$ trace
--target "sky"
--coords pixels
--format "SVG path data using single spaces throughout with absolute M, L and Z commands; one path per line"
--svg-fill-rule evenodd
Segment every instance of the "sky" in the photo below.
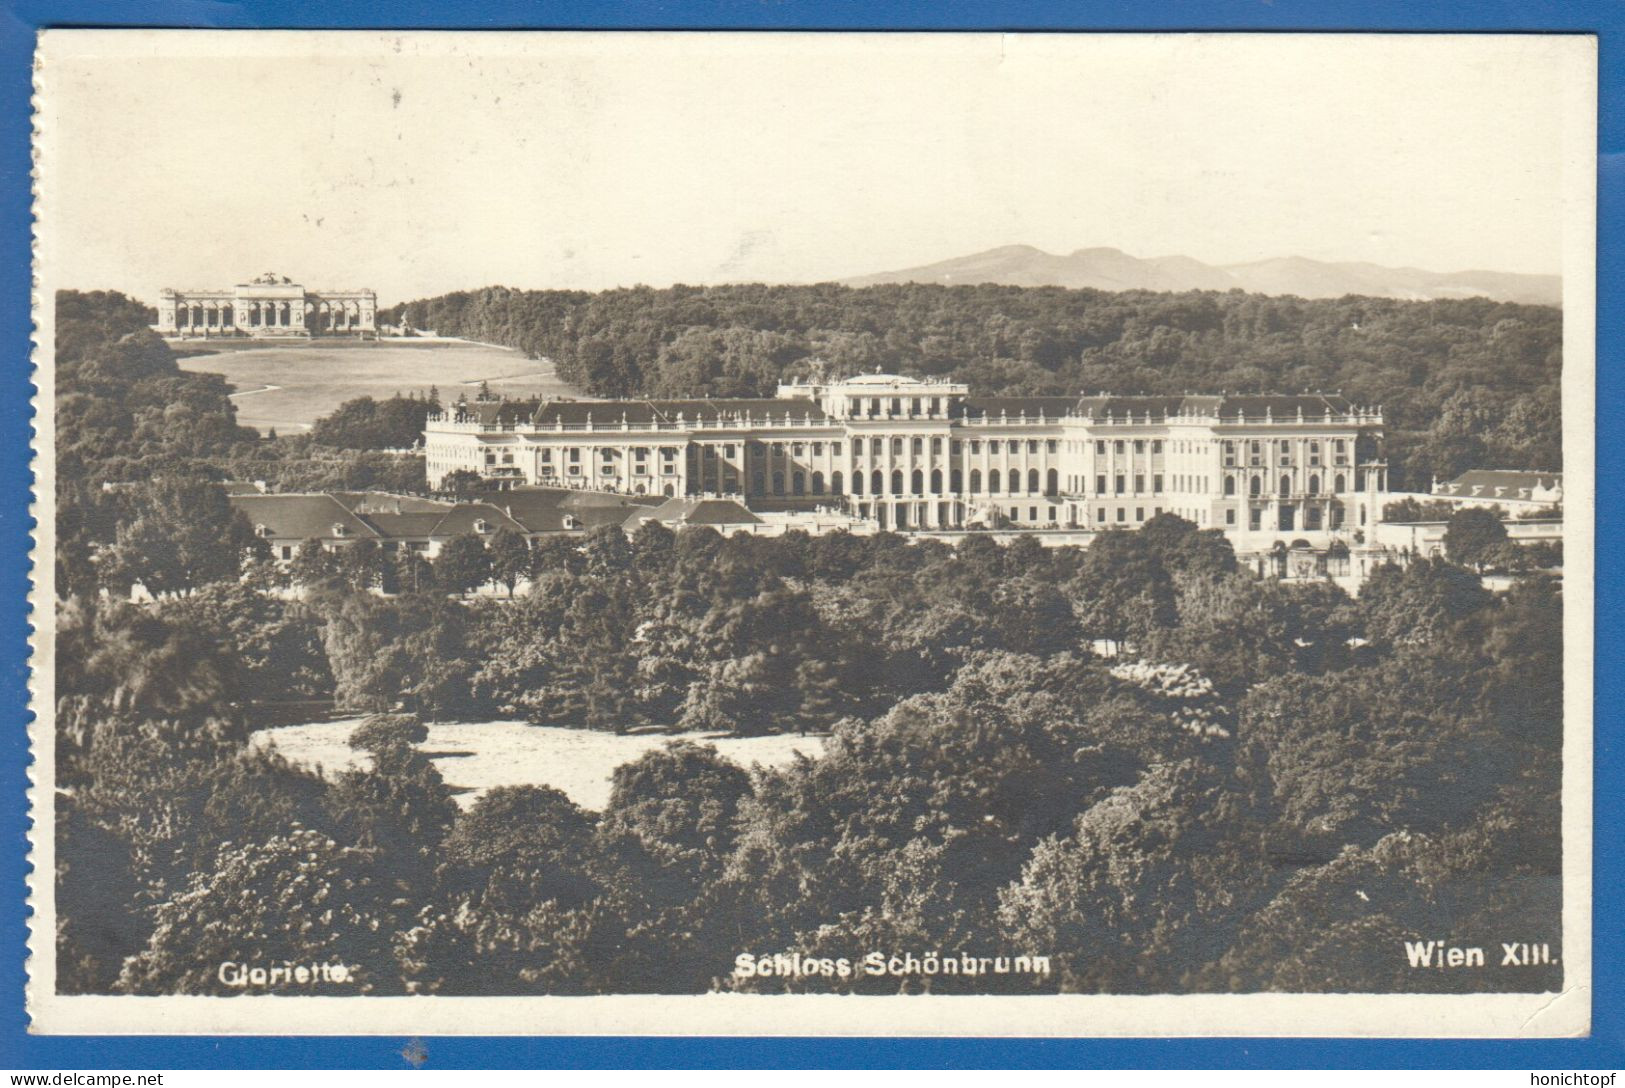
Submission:
M 479 286 L 598 289 L 637 284 L 818 281 L 917 265 L 1020 242 L 1058 253 L 1105 245 L 1144 257 L 1180 254 L 1220 265 L 1289 255 L 1454 270 L 1559 273 L 1563 263 L 1562 196 L 1576 130 L 1594 119 L 1576 108 L 1594 76 L 1588 40 L 1547 36 L 546 34 L 145 31 L 46 31 L 37 60 L 40 248 L 60 286 L 116 289 L 153 302 L 160 287 L 224 287 L 272 270 L 314 289 L 373 287 L 383 304 Z

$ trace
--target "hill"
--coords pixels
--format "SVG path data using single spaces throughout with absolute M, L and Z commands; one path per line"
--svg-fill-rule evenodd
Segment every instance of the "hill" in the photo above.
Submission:
M 1011 245 L 913 268 L 853 277 L 840 282 L 855 287 L 902 283 L 959 285 L 987 283 L 1023 287 L 1054 286 L 1074 289 L 1179 291 L 1237 289 L 1269 295 L 1294 295 L 1305 298 L 1334 298 L 1350 295 L 1411 300 L 1426 300 L 1485 297 L 1498 301 L 1552 305 L 1561 303 L 1560 277 L 1475 270 L 1441 273 L 1408 267 L 1392 268 L 1365 262 L 1326 262 L 1293 256 L 1217 267 L 1186 256 L 1139 258 L 1110 247 L 1083 248 L 1068 255 L 1054 255 L 1028 245 Z

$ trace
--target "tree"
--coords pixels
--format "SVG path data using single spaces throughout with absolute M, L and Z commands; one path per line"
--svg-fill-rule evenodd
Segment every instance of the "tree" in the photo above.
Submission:
M 583 905 L 597 890 L 587 868 L 593 831 L 593 819 L 558 790 L 541 786 L 503 787 L 489 789 L 459 821 L 443 845 L 441 886 L 450 903 L 468 900 L 490 909 L 519 914 L 544 901 L 553 900 L 566 907 Z
M 1110 993 L 1164 992 L 1180 989 L 1185 974 L 1228 943 L 1237 926 L 1268 893 L 1272 877 L 1258 830 L 1244 799 L 1214 769 L 1189 761 L 1152 768 L 1136 785 L 1119 789 L 1078 817 L 1072 836 L 1046 839 L 1035 846 L 1019 880 L 1000 893 L 999 921 L 1010 947 L 1053 950 L 1061 987 L 1067 990 Z
M 456 469 L 444 476 L 436 489 L 437 493 L 447 496 L 459 502 L 468 501 L 480 494 L 486 485 L 479 473 L 469 469 Z
M 529 577 L 532 560 L 531 550 L 524 536 L 505 526 L 493 535 L 490 547 L 490 559 L 492 572 L 496 580 L 505 586 L 511 598 L 518 582 Z
M 1173 584 L 1151 541 L 1137 533 L 1107 532 L 1100 534 L 1086 552 L 1082 568 L 1068 591 L 1087 637 L 1111 641 L 1120 650 L 1124 642 L 1149 633 L 1153 628 L 1169 626 L 1175 618 Z
M 718 884 L 738 838 L 740 806 L 753 790 L 749 774 L 710 749 L 677 742 L 616 769 L 614 790 L 598 829 L 593 870 L 604 891 L 599 901 L 619 919 L 622 938 L 603 970 L 613 992 L 704 991 L 717 973 L 714 945 L 727 938 L 716 931 L 717 916 L 709 909 L 714 896 L 727 893 Z
M 311 538 L 301 543 L 290 566 L 289 573 L 294 583 L 308 588 L 322 585 L 338 576 L 340 568 L 340 558 L 327 549 L 319 539 Z
M 435 578 L 437 585 L 461 595 L 491 582 L 493 572 L 491 555 L 484 542 L 478 534 L 466 533 L 454 537 L 445 544 L 434 562 Z
M 155 929 L 146 949 L 126 963 L 119 984 L 124 992 L 139 994 L 234 994 L 258 990 L 245 972 L 255 965 L 311 965 L 316 969 L 277 987 L 282 992 L 344 995 L 399 990 L 390 943 L 395 924 L 388 887 L 369 852 L 342 846 L 319 831 L 296 829 L 264 841 L 223 847 L 215 864 L 197 873 L 186 891 L 157 907 Z
M 963 667 L 949 692 L 908 698 L 875 722 L 838 722 L 822 757 L 759 773 L 756 790 L 742 810 L 743 829 L 724 886 L 733 901 L 714 906 L 725 921 L 768 942 L 812 940 L 813 931 L 842 918 L 861 928 L 864 919 L 902 911 L 927 949 L 974 941 L 991 930 L 999 889 L 1019 876 L 1021 858 L 1044 836 L 1066 831 L 1081 804 L 1115 781 L 1117 765 L 1078 751 L 1082 738 L 1073 723 L 1096 693 L 1084 680 L 1094 668 L 1063 657 L 1047 663 L 1025 655 L 987 654 Z
M 1476 575 L 1443 560 L 1417 559 L 1401 570 L 1388 564 L 1375 570 L 1361 589 L 1356 610 L 1370 640 L 1384 646 L 1417 646 L 1449 638 L 1463 620 L 1489 605 L 1493 598 Z
M 375 753 L 386 749 L 398 747 L 409 747 L 423 743 L 428 737 L 428 729 L 416 715 L 396 714 L 377 714 L 366 717 L 350 735 L 347 741 L 350 748 Z
M 588 531 L 583 544 L 587 573 L 599 577 L 623 576 L 630 570 L 633 553 L 631 544 L 619 525 L 599 525 Z
M 177 631 L 187 632 L 229 660 L 233 701 L 269 702 L 290 698 L 315 698 L 331 693 L 332 678 L 322 646 L 318 618 L 308 606 L 244 584 L 224 582 L 208 585 L 188 596 L 166 600 L 157 611 L 160 618 Z
M 338 554 L 340 573 L 352 588 L 363 591 L 381 587 L 390 566 L 389 559 L 374 539 L 361 539 L 346 545 Z
M 458 811 L 450 791 L 432 762 L 412 745 L 386 738 L 371 749 L 373 767 L 342 771 L 334 783 L 330 805 L 345 842 L 373 851 L 380 869 L 406 896 L 419 897 L 430 887 L 441 844 L 457 818 Z
M 125 587 L 138 582 L 155 596 L 189 591 L 207 583 L 235 577 L 240 572 L 243 554 L 254 536 L 245 518 L 231 507 L 223 489 L 217 483 L 193 477 L 167 475 L 135 486 L 126 498 L 126 505 L 134 514 L 119 525 L 116 541 L 105 561 L 105 574 L 112 584 Z
M 1241 762 L 1264 768 L 1280 821 L 1298 840 L 1316 850 L 1334 851 L 1342 843 L 1370 844 L 1391 831 L 1433 832 L 1448 826 L 1490 798 L 1518 759 L 1514 748 L 1496 735 L 1492 721 L 1480 712 L 1475 687 L 1450 675 L 1460 664 L 1427 648 L 1397 654 L 1371 665 L 1321 677 L 1283 676 L 1255 687 L 1242 703 L 1240 732 L 1249 755 Z
M 584 573 L 586 563 L 581 551 L 580 539 L 570 534 L 545 535 L 537 540 L 531 550 L 531 564 L 526 576 L 533 580 L 548 572 L 557 571 L 572 574 Z
M 676 552 L 676 534 L 663 524 L 650 520 L 643 523 L 632 536 L 632 559 L 634 567 L 646 578 L 666 573 L 674 560 Z
M 1481 571 L 1496 557 L 1498 547 L 1508 541 L 1508 532 L 1500 516 L 1487 508 L 1465 507 L 1451 513 L 1444 535 L 1445 551 L 1452 561 Z
M 422 554 L 408 546 L 401 548 L 395 561 L 395 568 L 390 580 L 398 593 L 419 593 L 433 589 L 435 584 L 433 566 Z
M 312 425 L 311 436 L 315 443 L 340 449 L 410 449 L 420 444 L 432 402 L 397 395 L 380 402 L 365 396 L 345 402 L 328 415 L 319 419 Z

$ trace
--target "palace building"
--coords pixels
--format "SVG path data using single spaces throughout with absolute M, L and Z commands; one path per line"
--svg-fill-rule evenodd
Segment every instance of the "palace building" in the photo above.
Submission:
M 283 276 L 268 273 L 243 284 L 221 289 L 189 290 L 163 289 L 160 293 L 156 331 L 167 337 L 224 337 L 289 338 L 323 336 L 370 338 L 376 335 L 377 296 L 371 289 L 311 291 Z
M 781 384 L 774 399 L 484 401 L 459 403 L 426 422 L 426 469 L 431 485 L 457 470 L 470 470 L 496 486 L 532 485 L 607 490 L 633 495 L 731 497 L 753 510 L 840 509 L 891 531 L 950 531 L 976 527 L 1072 530 L 1132 529 L 1164 511 L 1225 532 L 1244 548 L 1289 541 L 1324 547 L 1339 539 L 1360 543 L 1382 514 L 1387 468 L 1381 457 L 1382 412 L 1334 395 L 976 397 L 962 384 L 873 373 L 836 381 Z

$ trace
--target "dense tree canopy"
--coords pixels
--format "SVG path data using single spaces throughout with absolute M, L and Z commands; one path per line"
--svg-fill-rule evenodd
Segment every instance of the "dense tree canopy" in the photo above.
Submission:
M 1473 299 L 1417 302 L 1357 297 L 1317 300 L 1227 292 L 1168 293 L 906 284 L 853 289 L 835 285 L 755 286 L 636 288 L 591 293 L 486 288 L 403 304 L 386 313 L 409 312 L 420 327 L 509 346 L 556 361 L 560 375 L 595 396 L 771 396 L 781 378 L 810 375 L 816 358 L 837 376 L 877 370 L 960 379 L 982 394 L 1025 394 L 1337 391 L 1386 411 L 1394 485 L 1426 491 L 1433 476 L 1448 479 L 1473 466 L 1560 470 L 1561 313 L 1554 308 Z

